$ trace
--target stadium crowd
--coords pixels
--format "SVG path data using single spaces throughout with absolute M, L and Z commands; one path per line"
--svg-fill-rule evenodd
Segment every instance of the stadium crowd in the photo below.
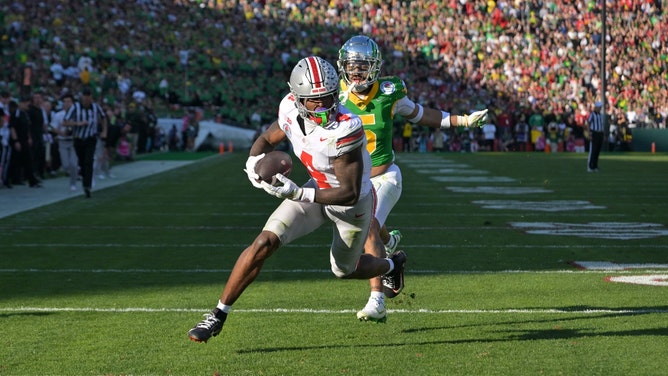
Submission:
M 409 83 L 409 96 L 418 102 L 455 113 L 467 113 L 474 109 L 490 108 L 490 122 L 497 127 L 497 148 L 501 151 L 506 133 L 516 138 L 516 126 L 523 118 L 530 126 L 543 128 L 546 139 L 553 125 L 559 131 L 570 128 L 578 139 L 588 136 L 579 130 L 601 93 L 602 2 L 590 0 L 550 1 L 417 0 L 413 1 L 343 0 L 318 1 L 306 0 L 113 0 L 97 1 L 39 0 L 2 2 L 0 6 L 0 89 L 17 98 L 38 91 L 57 108 L 66 91 L 78 95 L 84 87 L 91 87 L 97 100 L 123 117 L 133 101 L 155 109 L 160 116 L 184 116 L 184 108 L 197 107 L 229 124 L 252 127 L 258 117 L 266 124 L 275 118 L 274 104 L 284 93 L 287 76 L 294 63 L 304 56 L 316 54 L 334 63 L 341 43 L 359 32 L 376 39 L 384 54 L 384 73 L 399 75 Z M 618 135 L 624 135 L 629 127 L 665 127 L 668 110 L 668 24 L 661 0 L 609 0 L 606 4 L 606 82 L 605 109 Z M 445 137 L 451 141 L 462 135 L 450 134 Z M 403 124 L 396 124 L 399 139 Z M 416 139 L 424 132 L 416 128 Z M 480 142 L 486 144 L 481 131 Z

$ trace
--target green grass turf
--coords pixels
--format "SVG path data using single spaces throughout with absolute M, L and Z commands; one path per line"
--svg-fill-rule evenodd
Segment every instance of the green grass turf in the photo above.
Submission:
M 197 160 L 201 159 L 217 154 L 217 153 L 211 151 L 203 152 L 194 152 L 172 151 L 167 152 L 159 152 L 139 154 L 136 157 L 137 160 L 158 161 L 164 160 L 181 161 L 186 161 Z
M 204 345 L 189 341 L 186 332 L 214 305 L 238 254 L 254 237 L 279 200 L 251 187 L 243 174 L 244 153 L 227 154 L 99 192 L 90 200 L 75 198 L 0 220 L 0 375 L 423 375 L 664 375 L 668 344 L 668 287 L 606 282 L 606 277 L 668 273 L 664 270 L 581 271 L 568 263 L 574 261 L 668 264 L 668 156 L 664 154 L 603 154 L 600 173 L 586 173 L 585 154 L 504 153 L 398 155 L 404 178 L 404 193 L 387 223 L 405 234 L 401 247 L 409 254 L 405 292 L 387 303 L 389 314 L 387 324 L 358 323 L 354 313 L 366 303 L 369 285 L 364 281 L 337 281 L 329 271 L 328 248 L 332 230 L 327 226 L 279 250 L 266 264 L 263 272 L 235 305 L 221 334 Z M 654 224 L 652 237 L 633 239 L 596 238 L 586 229 L 587 236 L 533 234 L 511 225 L 517 223 L 599 224 L 598 232 L 623 223 L 622 233 L 633 224 Z M 537 211 L 538 203 L 557 201 L 585 201 L 599 208 L 558 211 Z M 547 192 L 509 195 L 476 192 L 478 186 L 542 188 Z M 512 181 L 497 183 L 434 181 L 432 176 L 451 177 L 464 176 L 509 177 Z M 513 208 L 489 209 L 475 201 L 524 201 Z M 297 182 L 305 181 L 305 171 L 298 165 L 292 175 Z M 436 172 L 457 164 L 456 172 Z

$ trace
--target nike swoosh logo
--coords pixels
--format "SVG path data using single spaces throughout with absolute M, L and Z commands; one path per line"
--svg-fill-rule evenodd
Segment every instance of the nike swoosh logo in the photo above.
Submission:
M 321 142 L 326 140 L 329 138 L 324 138 L 320 137 L 320 140 Z
M 359 218 L 363 216 L 364 216 L 365 213 L 360 213 L 362 214 L 357 214 L 353 215 L 356 217 L 354 218 Z

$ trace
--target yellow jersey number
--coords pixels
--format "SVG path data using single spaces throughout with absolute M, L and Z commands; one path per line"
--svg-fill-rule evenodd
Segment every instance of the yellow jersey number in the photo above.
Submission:
M 367 139 L 367 150 L 371 155 L 376 149 L 376 144 L 377 138 L 376 134 L 372 131 L 366 128 L 367 126 L 375 124 L 375 114 L 365 114 L 360 116 L 361 121 L 362 119 L 362 123 L 365 128 L 365 135 Z

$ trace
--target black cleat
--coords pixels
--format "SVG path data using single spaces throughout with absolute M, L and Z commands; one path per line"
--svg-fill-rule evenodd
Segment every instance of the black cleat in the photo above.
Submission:
M 198 342 L 207 342 L 210 338 L 218 335 L 221 331 L 226 318 L 227 314 L 221 311 L 216 307 L 212 312 L 204 315 L 205 319 L 201 321 L 194 327 L 188 333 L 191 340 Z
M 404 289 L 404 272 L 406 260 L 407 259 L 406 254 L 402 251 L 398 251 L 390 255 L 390 257 L 394 264 L 394 269 L 390 272 L 382 276 L 381 279 L 385 295 L 389 298 L 394 298 Z

